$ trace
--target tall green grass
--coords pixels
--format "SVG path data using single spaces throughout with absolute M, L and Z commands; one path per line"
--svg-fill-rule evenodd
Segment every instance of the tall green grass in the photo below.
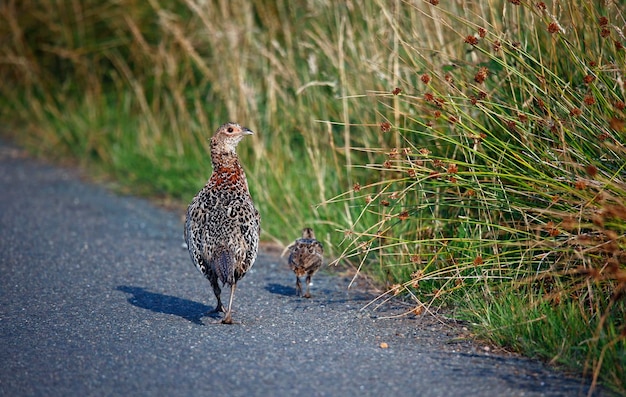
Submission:
M 339 260 L 349 259 L 388 282 L 388 290 L 380 299 L 403 292 L 416 302 L 410 312 L 419 313 L 434 305 L 469 301 L 464 316 L 484 328 L 484 335 L 518 350 L 583 370 L 595 380 L 604 379 L 624 392 L 626 361 L 626 269 L 626 182 L 626 151 L 624 147 L 624 75 L 626 71 L 623 11 L 614 4 L 600 5 L 560 3 L 549 10 L 543 3 L 502 4 L 499 13 L 474 18 L 438 9 L 439 17 L 414 8 L 425 17 L 444 18 L 445 35 L 460 47 L 452 58 L 433 66 L 431 57 L 417 47 L 415 36 L 403 30 L 399 40 L 418 73 L 399 82 L 399 90 L 378 97 L 389 108 L 380 115 L 380 135 L 398 133 L 401 143 L 369 151 L 377 158 L 364 166 L 371 178 L 355 185 L 352 197 L 344 193 L 328 201 L 358 203 L 361 213 L 344 231 L 349 239 Z
M 313 226 L 337 261 L 350 262 L 388 287 L 380 299 L 403 293 L 416 303 L 411 312 L 452 304 L 481 334 L 507 346 L 569 366 L 624 392 L 626 255 L 625 150 L 625 11 L 620 2 L 439 1 L 303 2 L 265 1 L 44 1 L 38 3 L 10 2 L 0 3 L 0 118 L 15 138 L 38 154 L 61 158 L 70 157 L 114 177 L 135 193 L 166 196 L 186 204 L 209 176 L 208 137 L 225 120 L 237 121 L 258 132 L 239 146 L 254 198 L 262 214 L 263 239 L 286 243 L 296 237 L 304 225 Z

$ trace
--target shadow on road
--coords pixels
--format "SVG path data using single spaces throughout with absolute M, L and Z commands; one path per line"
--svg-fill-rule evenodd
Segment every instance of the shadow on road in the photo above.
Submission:
M 206 305 L 189 300 L 167 295 L 152 292 L 148 291 L 141 287 L 129 286 L 119 286 L 115 289 L 133 295 L 128 298 L 128 302 L 134 306 L 150 310 L 154 312 L 175 315 L 181 317 L 196 324 L 203 325 L 201 318 L 207 316 L 213 317 L 213 313 L 206 313 L 214 309 Z
M 279 284 L 273 283 L 269 283 L 265 288 L 269 293 L 276 294 L 286 296 L 291 296 L 295 297 L 296 296 L 296 292 L 295 287 L 290 287 Z

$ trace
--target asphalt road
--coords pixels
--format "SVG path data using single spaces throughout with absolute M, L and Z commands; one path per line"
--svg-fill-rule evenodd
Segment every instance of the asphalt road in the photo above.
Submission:
M 383 318 L 399 312 L 395 303 L 376 309 L 359 310 L 373 297 L 365 291 L 347 290 L 348 278 L 330 272 L 315 276 L 311 300 L 295 297 L 295 278 L 274 253 L 262 251 L 252 271 L 239 283 L 234 303 L 234 325 L 218 324 L 216 318 L 203 316 L 215 303 L 209 284 L 193 266 L 182 244 L 182 214 L 157 208 L 145 200 L 119 196 L 102 187 L 81 181 L 78 172 L 31 160 L 12 147 L 0 143 L 0 395 L 5 396 L 166 396 L 254 396 L 258 395 L 365 396 L 585 396 L 588 383 L 547 368 L 541 362 L 487 350 L 460 337 L 466 332 L 459 326 L 446 326 L 430 316 L 395 319 Z

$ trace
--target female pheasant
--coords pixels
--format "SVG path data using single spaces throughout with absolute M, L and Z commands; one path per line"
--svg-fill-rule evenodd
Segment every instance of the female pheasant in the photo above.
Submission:
M 300 278 L 306 274 L 306 293 L 302 296 L 309 299 L 311 295 L 309 290 L 312 276 L 323 264 L 323 247 L 321 243 L 315 239 L 314 231 L 307 227 L 302 230 L 302 237 L 294 241 L 287 249 L 290 253 L 288 260 L 289 265 L 296 275 L 296 293 L 298 296 L 302 295 L 302 288 Z
M 194 264 L 206 277 L 210 282 L 217 300 L 216 312 L 225 312 L 221 299 L 220 283 L 229 285 L 231 290 L 228 308 L 222 323 L 232 324 L 231 308 L 237 282 L 243 277 L 253 264 L 257 256 L 260 230 L 260 216 L 252 201 L 245 174 L 235 150 L 242 138 L 254 132 L 235 123 L 226 123 L 218 128 L 210 141 L 213 171 L 207 183 L 193 199 L 187 210 L 184 234 L 191 258 Z

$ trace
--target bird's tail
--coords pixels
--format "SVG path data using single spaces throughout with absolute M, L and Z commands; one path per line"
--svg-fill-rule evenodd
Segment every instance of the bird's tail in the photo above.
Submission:
M 230 249 L 225 246 L 219 246 L 214 252 L 212 264 L 218 276 L 222 283 L 226 283 L 231 285 L 235 283 L 235 279 L 234 275 L 235 265 L 234 257 Z

